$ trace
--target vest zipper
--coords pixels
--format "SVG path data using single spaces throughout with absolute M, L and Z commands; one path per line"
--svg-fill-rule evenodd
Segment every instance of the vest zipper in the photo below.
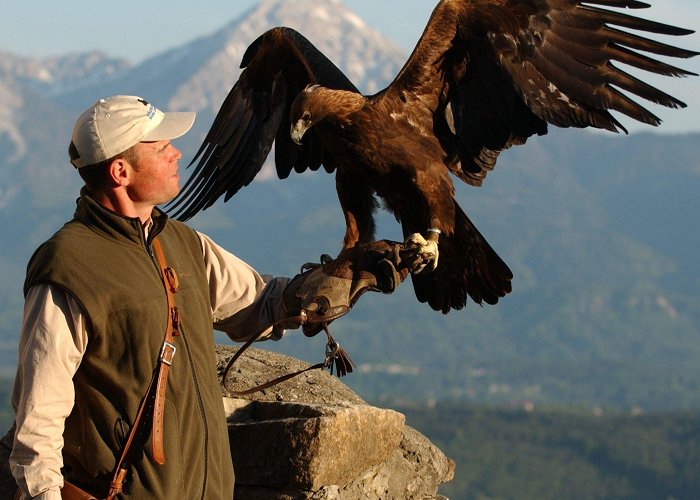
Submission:
M 152 246 L 149 241 L 149 239 L 144 237 L 144 245 L 146 252 L 155 268 L 158 275 L 161 279 L 163 279 L 160 267 L 155 256 L 153 252 Z

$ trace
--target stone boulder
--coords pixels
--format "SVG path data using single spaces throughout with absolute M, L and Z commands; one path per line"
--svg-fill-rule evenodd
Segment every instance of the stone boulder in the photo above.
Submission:
M 348 407 L 289 403 L 248 401 L 247 405 L 238 408 L 229 415 L 229 433 L 237 483 L 249 485 L 264 485 L 274 487 L 293 487 L 303 491 L 316 491 L 327 485 L 347 485 L 369 467 L 378 465 L 386 461 L 401 442 L 404 419 L 400 413 L 372 407 L 356 405 Z

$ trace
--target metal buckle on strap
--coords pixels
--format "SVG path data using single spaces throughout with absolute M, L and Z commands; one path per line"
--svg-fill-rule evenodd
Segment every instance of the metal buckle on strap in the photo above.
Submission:
M 162 362 L 169 366 L 172 365 L 172 362 L 177 349 L 175 345 L 165 340 L 161 349 L 159 358 L 161 362 Z

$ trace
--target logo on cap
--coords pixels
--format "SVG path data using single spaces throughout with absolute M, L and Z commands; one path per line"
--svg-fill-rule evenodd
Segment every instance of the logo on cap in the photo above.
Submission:
M 145 106 L 147 106 L 147 108 L 146 115 L 149 120 L 154 118 L 153 117 L 155 116 L 156 112 L 156 108 L 145 100 L 141 98 L 140 97 L 137 101 L 141 103 Z

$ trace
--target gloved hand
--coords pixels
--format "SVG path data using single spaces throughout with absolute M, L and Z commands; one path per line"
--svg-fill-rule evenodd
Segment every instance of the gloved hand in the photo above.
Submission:
M 392 293 L 409 273 L 409 266 L 401 260 L 400 253 L 403 249 L 403 244 L 386 240 L 380 240 L 344 250 L 334 260 L 327 256 L 322 257 L 321 264 L 308 264 L 302 267 L 302 272 L 293 278 L 284 291 L 284 303 L 291 316 L 301 316 L 304 335 L 312 336 L 321 331 L 323 327 L 335 319 L 348 313 L 363 293 L 370 291 Z

